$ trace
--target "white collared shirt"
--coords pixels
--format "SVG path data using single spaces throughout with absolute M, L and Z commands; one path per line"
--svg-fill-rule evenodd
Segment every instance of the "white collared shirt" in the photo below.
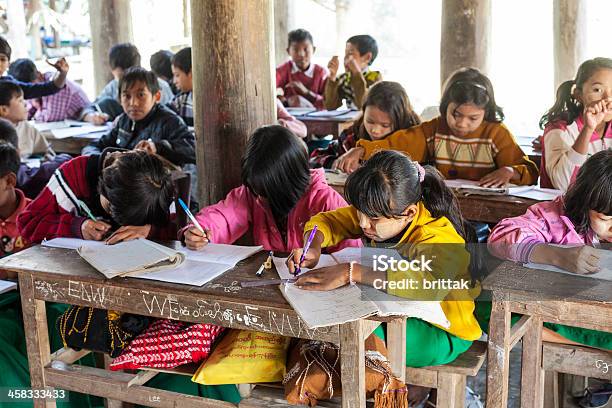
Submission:
M 305 71 L 303 71 L 297 67 L 297 66 L 293 60 L 291 60 L 291 64 L 292 68 L 291 73 L 294 74 L 299 72 L 303 72 L 303 74 L 310 78 L 313 78 L 314 74 L 315 64 L 311 63 L 310 62 L 309 68 Z

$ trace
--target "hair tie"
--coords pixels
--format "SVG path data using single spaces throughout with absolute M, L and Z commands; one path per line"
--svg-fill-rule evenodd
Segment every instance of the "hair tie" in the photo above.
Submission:
M 423 166 L 422 167 L 418 161 L 413 161 L 413 163 L 416 167 L 419 175 L 419 181 L 421 184 L 424 180 L 426 171 L 425 170 Z

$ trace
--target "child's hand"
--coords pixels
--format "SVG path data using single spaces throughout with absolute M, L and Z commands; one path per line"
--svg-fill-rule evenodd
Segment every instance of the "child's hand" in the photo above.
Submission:
M 81 233 L 84 240 L 90 240 L 101 241 L 110 229 L 110 225 L 102 221 L 94 221 L 90 219 L 86 219 L 81 226 Z
M 606 115 L 612 113 L 612 98 L 608 98 L 595 102 L 594 102 L 586 106 L 584 110 L 585 124 L 586 127 L 594 131 L 601 123 L 605 118 Z
M 542 149 L 542 135 L 541 135 L 537 137 L 532 141 L 532 146 L 535 152 L 536 151 L 541 151 Z
M 353 75 L 359 75 L 361 72 L 361 68 L 358 63 L 353 57 L 352 55 L 348 56 L 345 60 L 345 68 Z
M 142 150 L 150 154 L 156 154 L 157 150 L 155 144 L 150 140 L 142 140 L 135 146 L 134 150 Z
M 310 92 L 308 88 L 300 81 L 292 81 L 287 84 L 288 87 L 292 87 L 299 95 L 305 96 L 309 94 Z
M 321 249 L 315 245 L 311 245 L 303 261 L 300 265 L 301 268 L 311 268 L 315 267 L 318 263 L 321 255 Z M 286 264 L 288 268 L 291 273 L 295 273 L 299 262 L 303 252 L 303 248 L 298 248 L 293 250 L 287 259 Z
M 329 62 L 327 68 L 328 66 L 329 74 L 329 78 L 331 81 L 335 81 L 339 67 L 339 60 L 338 56 L 333 56 Z
M 143 226 L 123 226 L 118 229 L 106 240 L 106 244 L 110 245 L 118 243 L 124 241 L 134 240 L 140 238 L 146 238 L 149 234 L 152 226 L 148 224 Z
M 483 187 L 502 187 L 509 183 L 511 179 L 515 176 L 515 172 L 513 168 L 508 166 L 504 166 L 486 175 L 479 181 L 479 185 Z
M 108 121 L 110 117 L 106 114 L 102 114 L 95 112 L 97 113 L 91 113 L 86 115 L 83 119 L 85 121 L 93 124 L 97 126 L 99 126 L 103 125 Z
M 354 147 L 334 161 L 332 168 L 343 172 L 349 174 L 355 171 L 360 166 L 360 161 L 363 157 L 364 153 L 364 149 L 360 147 Z
M 308 272 L 302 275 L 297 279 L 296 286 L 301 289 L 323 291 L 332 290 L 347 285 L 349 282 L 349 264 L 346 263 L 337 265 L 315 269 Z
M 590 274 L 598 272 L 600 269 L 600 260 L 603 251 L 587 245 L 569 248 L 557 248 L 560 255 L 559 260 L 559 266 L 564 269 L 577 274 Z
M 200 250 L 206 245 L 210 242 L 211 237 L 211 233 L 208 229 L 203 232 L 198 228 L 193 226 L 186 230 L 184 235 L 187 248 L 194 250 Z
M 51 63 L 47 58 L 46 62 L 53 67 L 60 73 L 63 74 L 67 74 L 69 70 L 69 65 L 65 58 L 59 58 L 55 63 Z

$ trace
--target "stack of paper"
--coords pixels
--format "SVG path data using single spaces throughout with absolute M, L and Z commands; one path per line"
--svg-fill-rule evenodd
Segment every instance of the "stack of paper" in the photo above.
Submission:
M 4 280 L 0 280 L 0 294 L 6 293 L 10 291 L 18 289 L 17 288 L 17 283 L 12 281 Z
M 542 201 L 548 201 L 553 200 L 557 197 L 562 194 L 561 190 L 543 188 L 536 186 L 517 186 L 513 184 L 508 184 L 507 186 L 498 188 L 482 187 L 478 185 L 479 181 L 460 179 L 455 179 L 451 180 L 444 180 L 447 186 L 467 195 L 473 194 L 476 195 L 508 195 Z

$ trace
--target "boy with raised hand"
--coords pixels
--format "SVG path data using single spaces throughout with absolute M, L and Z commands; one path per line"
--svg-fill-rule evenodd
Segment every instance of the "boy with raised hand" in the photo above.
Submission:
M 84 148 L 82 154 L 87 155 L 96 154 L 108 147 L 117 147 L 127 149 L 138 149 L 161 155 L 177 166 L 182 166 L 189 163 L 195 163 L 195 138 L 181 118 L 160 102 L 160 91 L 158 85 L 158 79 L 153 72 L 140 67 L 134 67 L 127 70 L 119 82 L 120 101 L 124 113 L 118 117 L 111 132 Z
M 370 70 L 370 67 L 376 58 L 378 53 L 378 48 L 376 40 L 369 35 L 356 35 L 348 39 L 346 44 L 344 60 L 344 64 L 345 72 L 338 77 L 339 63 L 338 56 L 333 56 L 328 65 L 329 75 L 325 88 L 324 96 L 326 109 L 331 110 L 336 109 L 342 105 L 342 101 L 345 100 L 348 107 L 354 109 L 361 109 L 368 88 L 375 83 L 382 81 L 382 76 L 380 72 Z
M 47 63 L 55 68 L 58 72 L 53 80 L 40 83 L 27 83 L 19 81 L 9 75 L 5 75 L 9 67 L 12 50 L 9 44 L 4 37 L 0 36 L 0 81 L 7 81 L 12 82 L 18 85 L 22 88 L 25 99 L 29 99 L 41 97 L 53 94 L 57 92 L 64 87 L 69 69 L 69 65 L 63 57 L 54 63 L 47 61 Z

